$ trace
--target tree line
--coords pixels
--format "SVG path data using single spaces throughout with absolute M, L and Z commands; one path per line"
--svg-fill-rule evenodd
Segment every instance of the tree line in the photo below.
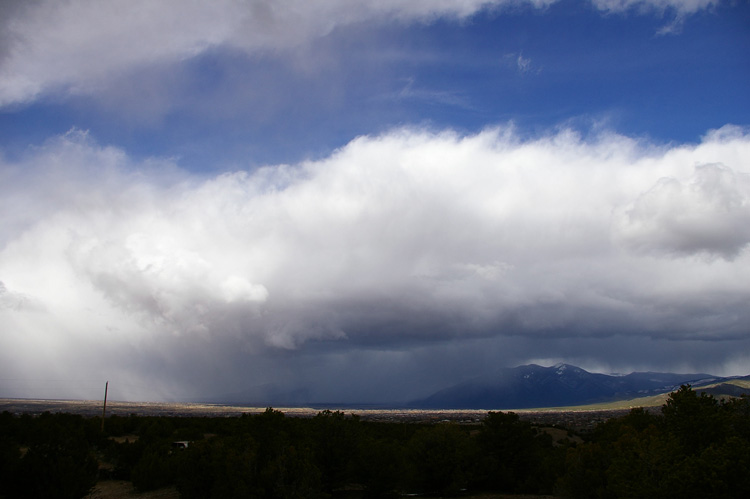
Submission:
M 405 493 L 447 496 L 484 492 L 547 494 L 575 498 L 695 497 L 708 498 L 750 497 L 750 398 L 721 401 L 685 386 L 671 395 L 658 414 L 636 408 L 625 416 L 608 420 L 580 439 L 553 440 L 549 434 L 513 413 L 489 412 L 478 425 L 369 422 L 338 411 L 323 411 L 311 418 L 293 418 L 271 408 L 260 414 L 228 418 L 110 416 L 102 432 L 100 419 L 67 414 L 15 415 L 5 412 L 0 415 L 0 498 L 48 497 L 73 498 L 85 497 L 99 478 L 129 479 L 140 492 L 175 485 L 182 498 L 350 498 L 396 497 Z M 186 449 L 174 448 L 174 441 L 190 441 Z

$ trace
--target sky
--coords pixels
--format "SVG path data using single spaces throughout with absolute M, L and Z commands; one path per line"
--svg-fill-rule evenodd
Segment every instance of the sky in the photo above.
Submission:
M 0 5 L 0 397 L 100 398 L 107 380 L 111 398 L 122 400 L 218 400 L 230 395 L 261 403 L 405 403 L 451 385 L 517 365 L 568 363 L 596 372 L 666 371 L 750 375 L 750 3 L 740 0 L 158 0 L 4 0 Z

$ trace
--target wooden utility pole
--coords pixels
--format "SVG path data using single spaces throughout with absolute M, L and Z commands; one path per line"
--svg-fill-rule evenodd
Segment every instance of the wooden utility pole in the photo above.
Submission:
M 107 395 L 108 387 L 108 380 L 105 384 L 105 392 L 104 399 L 102 416 L 101 429 L 102 433 L 104 430 L 104 425 L 106 410 Z

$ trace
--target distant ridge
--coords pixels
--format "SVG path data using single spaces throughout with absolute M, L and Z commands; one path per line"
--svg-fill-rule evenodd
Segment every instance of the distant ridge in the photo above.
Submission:
M 718 385 L 735 378 L 724 378 L 704 373 L 682 374 L 646 372 L 636 372 L 626 375 L 609 375 L 589 372 L 575 366 L 564 364 L 547 367 L 532 364 L 511 368 L 503 368 L 495 375 L 473 379 L 438 391 L 423 399 L 412 401 L 410 407 L 422 409 L 520 409 L 574 406 L 640 398 L 671 392 L 686 383 L 696 387 L 706 385 Z M 731 395 L 750 391 L 734 385 L 727 385 Z M 714 390 L 717 394 L 722 390 Z

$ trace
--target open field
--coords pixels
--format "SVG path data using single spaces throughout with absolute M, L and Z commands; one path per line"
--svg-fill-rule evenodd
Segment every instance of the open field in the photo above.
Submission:
M 366 420 L 381 421 L 408 421 L 427 422 L 452 421 L 462 423 L 477 423 L 490 411 L 515 412 L 525 419 L 551 421 L 561 414 L 573 414 L 597 420 L 618 415 L 638 407 L 656 411 L 668 400 L 669 392 L 658 395 L 586 405 L 524 409 L 433 409 L 429 410 L 347 407 L 273 407 L 288 416 L 297 417 L 312 417 L 326 409 L 337 410 L 349 414 L 355 414 Z M 173 402 L 138 402 L 109 400 L 107 404 L 107 415 L 120 415 L 198 417 L 233 417 L 245 414 L 258 414 L 264 412 L 266 407 L 220 404 Z M 97 400 L 0 399 L 0 411 L 6 411 L 16 414 L 40 414 L 44 412 L 62 412 L 87 416 L 101 416 L 103 401 Z M 750 389 L 750 379 L 733 379 L 694 387 L 697 392 L 705 390 L 719 398 L 727 397 L 722 392 L 721 387 Z
M 267 409 L 259 407 L 211 404 L 136 402 L 108 401 L 106 415 L 127 416 L 133 414 L 140 416 L 199 417 L 238 417 L 244 414 L 260 414 Z M 592 428 L 597 424 L 610 418 L 620 416 L 628 412 L 630 405 L 615 406 L 611 404 L 602 404 L 595 406 L 541 409 L 524 409 L 512 411 L 503 410 L 498 412 L 515 412 L 522 419 L 541 425 L 557 425 L 579 431 Z M 487 414 L 489 410 L 443 410 L 338 408 L 341 412 L 358 415 L 362 420 L 384 422 L 404 422 L 433 423 L 449 421 L 464 424 L 478 424 Z M 44 412 L 78 414 L 89 417 L 102 416 L 102 401 L 13 399 L 0 399 L 0 412 L 7 411 L 13 414 L 25 414 L 38 415 Z M 279 407 L 275 410 L 283 412 L 286 416 L 307 418 L 313 417 L 324 409 L 307 407 Z

